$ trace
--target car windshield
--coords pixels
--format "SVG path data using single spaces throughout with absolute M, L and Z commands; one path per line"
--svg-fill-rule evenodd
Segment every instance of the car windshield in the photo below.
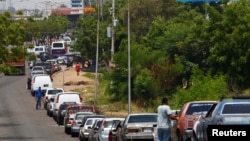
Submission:
M 222 114 L 250 114 L 250 103 L 228 103 L 224 105 L 222 112 Z
M 197 115 L 206 114 L 210 108 L 215 104 L 213 103 L 192 103 L 188 108 L 187 113 L 186 111 L 186 115 Z
M 64 91 L 57 89 L 59 90 L 48 90 L 48 95 L 54 95 L 58 93 L 62 92 Z
M 83 114 L 77 114 L 75 119 L 78 120 L 82 120 L 83 119 L 85 115 Z
M 151 122 L 157 122 L 157 115 L 133 115 L 129 117 L 128 122 L 129 123 L 136 123 Z
M 32 75 L 40 74 L 44 74 L 44 71 L 32 71 L 31 74 Z

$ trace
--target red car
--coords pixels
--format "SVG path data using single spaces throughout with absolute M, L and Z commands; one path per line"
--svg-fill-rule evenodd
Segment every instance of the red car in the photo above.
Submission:
M 177 135 L 178 141 L 190 141 L 193 134 L 193 126 L 196 121 L 200 115 L 205 115 L 213 105 L 217 103 L 217 101 L 191 101 L 193 102 L 188 102 L 184 104 L 179 113 L 179 119 L 177 125 L 176 133 Z

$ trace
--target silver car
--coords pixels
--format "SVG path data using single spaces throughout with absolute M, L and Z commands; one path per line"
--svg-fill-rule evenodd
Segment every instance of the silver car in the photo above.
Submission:
M 157 124 L 157 113 L 139 113 L 135 114 L 131 114 L 127 115 L 123 123 L 121 133 L 121 138 L 124 140 L 135 140 L 139 139 L 142 140 L 146 140 L 148 139 L 153 140 L 154 138 L 154 128 L 153 126 Z
M 82 125 L 82 120 L 86 114 L 85 112 L 78 112 L 76 113 L 75 114 L 75 115 L 71 123 L 71 136 L 74 137 L 79 135 L 80 127 L 81 123 Z
M 88 118 L 85 123 L 81 128 L 79 132 L 79 140 L 86 140 L 90 137 L 89 136 L 91 128 L 95 122 L 95 121 L 99 120 L 103 120 L 105 118 L 103 117 L 95 117 L 91 118 Z
M 208 130 L 213 128 L 210 127 L 215 127 L 212 129 L 218 129 L 218 128 L 230 130 L 237 131 L 239 130 L 241 126 L 250 126 L 250 96 L 246 99 L 239 97 L 240 98 L 228 99 L 224 99 L 219 101 L 218 104 L 213 106 L 208 113 L 204 116 L 200 116 L 193 126 L 193 135 L 192 140 L 197 141 L 206 141 L 211 140 L 213 139 L 209 139 L 212 131 Z M 240 137 L 239 140 L 241 140 Z
M 101 121 L 103 120 L 95 120 L 95 121 L 92 127 L 89 127 L 89 134 L 87 139 L 85 140 L 90 141 L 97 141 L 95 140 L 98 136 L 97 133 L 101 125 Z M 79 135 L 79 137 L 80 141 L 84 141 L 84 140 L 82 137 L 81 139 Z
M 96 140 L 101 141 L 108 141 L 109 137 L 109 134 L 112 129 L 113 122 L 117 122 L 124 121 L 124 118 L 117 118 L 113 117 L 115 118 L 104 118 L 102 121 L 101 126 L 98 131 L 97 133 L 98 137 L 98 139 Z

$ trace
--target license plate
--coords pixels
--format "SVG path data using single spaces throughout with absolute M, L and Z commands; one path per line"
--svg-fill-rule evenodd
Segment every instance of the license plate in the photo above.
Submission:
M 152 129 L 153 128 L 145 128 L 144 127 L 143 132 L 153 132 Z
M 46 87 L 50 86 L 47 84 L 42 85 L 45 87 Z

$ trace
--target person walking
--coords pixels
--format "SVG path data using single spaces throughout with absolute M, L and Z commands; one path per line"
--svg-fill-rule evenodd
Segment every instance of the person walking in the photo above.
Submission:
M 79 76 L 80 68 L 80 64 L 77 62 L 75 66 L 75 69 L 77 73 L 77 76 Z
M 176 115 L 172 115 L 170 106 L 168 104 L 168 99 L 166 98 L 162 98 L 162 104 L 158 106 L 157 111 L 158 116 L 157 119 L 157 129 L 158 141 L 170 141 L 171 133 L 171 120 L 178 120 L 178 116 Z
M 39 87 L 35 92 L 36 105 L 36 109 L 42 108 L 41 107 L 42 92 L 41 87 Z

